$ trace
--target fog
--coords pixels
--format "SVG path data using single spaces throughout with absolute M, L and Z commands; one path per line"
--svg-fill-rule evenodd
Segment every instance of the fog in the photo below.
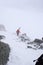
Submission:
M 11 32 L 15 32 L 17 28 L 21 27 L 21 32 L 23 33 L 27 33 L 28 34 L 30 38 L 39 38 L 43 37 L 43 28 L 42 30 L 43 26 L 43 0 L 6 0 L 8 1 L 4 0 L 0 0 L 0 24 L 4 24 L 6 26 L 7 30 Z
M 27 9 L 31 7 L 36 8 L 38 8 L 39 10 L 39 8 L 42 9 L 43 9 L 43 0 L 6 0 L 8 1 L 4 0 L 0 0 L 0 5 L 11 7 L 16 8 L 25 9 L 23 8 Z

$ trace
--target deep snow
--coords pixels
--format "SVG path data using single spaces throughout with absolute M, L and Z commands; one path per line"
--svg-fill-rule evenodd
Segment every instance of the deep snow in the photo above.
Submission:
M 13 35 L 13 31 L 14 33 L 18 27 L 21 27 L 21 33 L 25 33 L 33 40 L 35 38 L 42 38 L 43 36 L 43 1 L 41 0 L 35 0 L 37 1 L 33 0 L 20 0 L 22 1 L 18 0 L 6 0 L 8 1 L 4 0 L 0 0 L 0 24 L 6 25 L 5 26 L 5 27 L 7 31 L 6 33 L 4 32 L 0 32 L 0 34 L 4 34 L 6 37 L 6 39 L 1 40 L 9 44 L 11 49 L 9 60 L 8 65 L 34 65 L 33 60 L 39 57 L 43 52 L 43 50 L 37 50 L 29 49 L 27 48 L 27 44 L 24 43 L 19 41 L 19 39 L 17 42 L 17 38 L 16 35 Z
M 15 33 L 15 35 L 11 33 L 7 32 L 2 34 L 6 36 L 6 38 L 1 41 L 8 43 L 11 49 L 11 50 L 8 63 L 6 64 L 9 65 L 34 65 L 36 64 L 32 61 L 38 58 L 43 52 L 43 50 L 39 50 L 29 49 L 27 48 L 27 44 L 23 42 L 19 41 L 18 37 L 17 37 Z

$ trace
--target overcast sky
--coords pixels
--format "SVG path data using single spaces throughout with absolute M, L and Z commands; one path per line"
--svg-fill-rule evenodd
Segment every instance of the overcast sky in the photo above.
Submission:
M 33 38 L 38 37 L 40 37 L 38 38 L 43 37 L 43 0 L 0 0 L 0 24 L 2 24 L 6 25 L 7 28 L 11 31 L 15 32 L 18 27 L 21 27 L 22 31 L 28 33 L 28 35 L 31 37 L 35 37 Z
M 21 9 L 29 9 L 30 7 L 33 8 L 31 7 L 39 9 L 43 9 L 43 0 L 0 0 L 0 5 L 11 7 L 13 7 Z

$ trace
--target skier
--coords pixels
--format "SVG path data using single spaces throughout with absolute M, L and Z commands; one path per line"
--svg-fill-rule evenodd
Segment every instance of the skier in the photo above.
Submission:
M 19 27 L 16 31 L 17 36 L 19 36 L 20 32 L 20 28 Z
M 36 60 L 36 64 L 34 65 L 43 65 L 43 53 L 39 58 L 33 61 L 34 63 Z

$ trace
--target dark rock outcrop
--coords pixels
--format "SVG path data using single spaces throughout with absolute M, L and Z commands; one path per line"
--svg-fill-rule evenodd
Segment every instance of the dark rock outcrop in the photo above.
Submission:
M 18 37 L 20 38 L 22 42 L 30 41 L 29 37 L 25 34 L 27 33 L 25 33 L 20 36 Z
M 38 49 L 43 49 L 43 40 L 37 39 L 35 39 L 35 40 L 29 43 L 28 41 L 27 45 L 28 43 L 27 48 Z M 30 44 L 30 48 L 29 46 Z
M 0 35 L 0 40 L 4 39 L 6 37 L 4 35 Z
M 0 42 L 0 65 L 6 65 L 8 60 L 9 60 L 9 55 L 10 49 L 9 45 L 4 43 L 5 42 Z
M 39 43 L 43 43 L 43 40 L 37 39 L 35 39 L 34 42 Z
M 43 41 L 43 36 L 42 39 Z

